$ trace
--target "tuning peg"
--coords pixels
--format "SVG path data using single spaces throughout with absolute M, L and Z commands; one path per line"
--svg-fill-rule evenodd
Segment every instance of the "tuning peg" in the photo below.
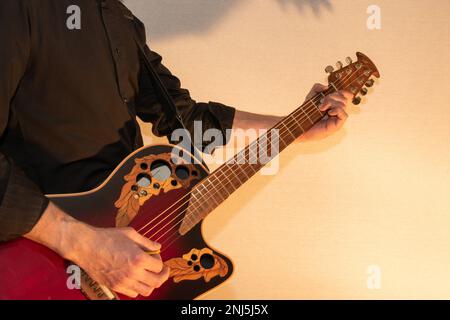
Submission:
M 346 60 L 347 64 L 349 65 L 353 63 L 353 61 L 351 57 L 347 57 Z
M 327 66 L 325 70 L 327 74 L 328 72 L 330 75 L 333 71 L 334 73 L 334 68 L 330 65 L 331 66 Z
M 371 87 L 374 85 L 374 80 L 373 79 L 369 79 L 366 83 L 365 85 L 370 88 Z
M 367 95 L 368 91 L 368 89 L 367 88 L 363 88 L 361 89 L 361 93 L 363 96 Z
M 343 67 L 343 63 L 340 61 L 339 60 L 336 64 L 336 65 L 338 69 L 342 69 Z
M 355 97 L 352 102 L 353 102 L 354 105 L 359 105 L 361 102 L 361 98 L 359 97 Z

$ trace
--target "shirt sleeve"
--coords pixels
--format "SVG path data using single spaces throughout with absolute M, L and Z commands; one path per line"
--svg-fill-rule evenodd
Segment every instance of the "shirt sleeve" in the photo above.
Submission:
M 192 137 L 194 137 L 194 124 L 197 120 L 201 122 L 201 128 L 203 133 L 210 129 L 214 129 L 219 130 L 222 136 L 221 143 L 214 141 L 202 141 L 203 151 L 213 152 L 213 148 L 206 148 L 212 142 L 216 146 L 226 144 L 229 140 L 235 114 L 235 108 L 216 102 L 197 102 L 192 99 L 188 90 L 181 88 L 181 83 L 179 79 L 171 73 L 169 69 L 162 64 L 162 58 L 158 53 L 151 51 L 147 45 L 144 46 L 147 55 L 173 100 L 183 120 L 185 126 L 189 131 Z M 141 69 L 139 85 L 139 93 L 135 101 L 136 113 L 139 118 L 145 122 L 149 122 L 153 124 L 153 133 L 158 136 L 169 136 L 172 132 L 172 130 L 163 108 L 153 87 L 151 78 L 141 56 Z M 140 39 L 145 45 L 145 29 L 142 23 L 136 18 L 138 27 L 138 35 L 140 35 Z
M 26 71 L 30 52 L 30 39 L 27 9 L 23 0 L 1 0 L 0 5 L 0 123 L 0 138 L 4 134 L 7 127 L 10 111 L 10 106 L 13 102 L 15 94 L 20 82 Z M 14 160 L 0 149 L 0 241 L 8 241 L 19 237 L 29 232 L 37 222 L 48 204 L 48 200 L 37 185 L 29 178 L 22 169 L 14 164 Z

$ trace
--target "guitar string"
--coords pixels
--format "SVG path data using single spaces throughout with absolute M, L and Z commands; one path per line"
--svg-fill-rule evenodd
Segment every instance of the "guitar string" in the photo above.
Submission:
M 187 201 L 176 209 L 171 213 L 168 215 L 156 225 L 145 233 L 144 236 L 165 220 L 174 214 L 185 204 L 190 201 Z M 184 209 L 178 216 L 174 218 L 161 228 L 154 234 L 149 238 L 152 238 L 156 236 L 156 235 L 162 231 L 169 225 L 179 216 L 183 215 L 185 213 Z M 163 234 L 158 237 L 157 241 L 161 239 L 171 230 L 179 224 L 180 222 L 178 222 Z M 313 98 L 307 103 L 303 105 L 306 105 L 319 96 L 320 95 L 316 95 L 317 96 Z M 287 117 L 291 117 L 297 113 L 297 111 L 301 111 L 297 110 L 291 115 Z M 181 220 L 181 222 L 186 219 L 187 215 Z M 268 134 L 261 138 L 268 138 Z M 206 193 L 208 194 L 202 195 L 203 197 L 207 196 L 210 192 Z M 286 124 L 286 128 L 289 132 L 289 126 L 288 128 Z M 256 141 L 257 144 L 261 143 L 260 141 Z M 212 209 L 209 207 L 207 207 L 207 211 L 208 210 Z M 252 151 L 250 147 L 249 149 L 249 153 Z M 306 120 L 306 117 L 301 118 Z M 319 109 L 320 114 L 322 115 L 322 114 Z M 294 121 L 290 121 L 291 124 Z M 228 171 L 231 168 L 227 168 Z M 241 182 L 238 177 L 239 182 L 241 183 Z M 178 202 L 183 199 L 183 198 L 178 201 L 176 202 Z M 169 236 L 169 240 L 171 237 L 173 236 Z M 220 174 L 226 174 L 224 173 L 220 172 L 222 173 Z M 192 217 L 192 212 L 190 214 Z M 303 123 L 303 120 L 300 122 Z M 216 192 L 218 191 L 216 188 Z M 342 80 L 345 81 L 346 79 Z M 253 174 L 256 173 L 255 171 Z M 189 196 L 189 193 L 188 195 L 185 196 Z M 154 221 L 155 219 L 151 220 Z M 236 157 L 237 156 L 233 157 L 236 158 Z M 310 112 L 309 110 L 308 113 Z
M 176 233 L 172 233 L 168 238 L 166 238 L 162 244 L 164 249 L 165 248 L 171 247 L 169 246 L 180 237 L 180 235 L 173 240 L 169 245 L 166 245 L 166 244 L 173 236 L 178 234 L 178 232 L 174 232 Z M 156 240 L 157 241 L 158 241 L 164 237 L 167 233 L 185 220 L 186 215 L 185 217 L 184 217 L 179 221 L 163 234 L 159 236 Z M 160 229 L 154 234 L 149 238 L 152 238 L 162 231 L 166 227 L 174 220 L 177 218 L 174 218 L 168 223 Z M 179 217 L 185 213 L 185 210 L 178 215 Z M 193 215 L 192 211 L 188 214 Z M 355 81 L 358 80 L 357 78 Z
M 254 156 L 253 152 L 255 147 L 259 147 L 257 146 L 263 142 L 262 138 L 263 139 L 267 139 L 269 135 L 265 134 L 263 136 L 259 137 L 257 141 L 253 142 L 249 148 L 243 150 L 233 157 L 231 160 L 238 158 L 244 152 L 248 150 L 249 152 L 249 156 Z M 287 126 L 295 122 L 303 123 L 307 119 L 310 117 L 308 115 L 314 108 L 307 110 L 308 114 L 303 110 L 297 110 L 293 113 L 285 118 L 290 118 L 298 113 L 298 112 L 302 111 L 306 114 L 301 119 L 290 119 L 290 121 L 285 124 L 281 123 L 286 127 L 288 131 L 292 134 Z M 191 194 L 188 194 L 178 200 L 156 217 L 140 228 L 138 231 L 139 233 L 141 231 L 170 209 L 175 205 L 187 197 Z M 323 93 L 321 93 L 308 100 L 303 106 L 310 104 L 310 107 L 318 107 L 314 104 L 320 101 L 315 101 L 315 103 L 312 101 L 319 97 L 323 97 Z M 216 178 L 218 171 L 216 171 L 207 178 Z M 160 224 L 155 225 L 144 233 L 144 235 L 154 229 L 154 228 Z M 171 215 L 166 215 L 165 218 L 167 218 Z M 158 223 L 160 223 L 166 219 L 164 219 Z M 285 128 L 281 128 L 280 131 L 284 129 Z M 223 174 L 225 171 L 219 173 Z M 318 111 L 322 114 L 318 108 Z M 311 101 L 313 104 L 312 106 Z M 266 132 L 269 133 L 270 131 Z M 229 168 L 226 169 L 229 170 Z
M 142 231 L 146 227 L 153 222 L 162 215 L 169 210 L 175 205 L 190 195 L 190 193 L 189 193 L 178 200 L 165 210 L 152 220 L 138 230 L 138 232 Z M 323 93 L 318 93 L 318 94 L 302 105 L 305 106 L 312 103 L 311 107 L 315 107 L 323 117 L 323 115 L 319 108 L 317 108 L 316 103 L 320 101 L 312 102 L 319 97 L 324 97 Z M 268 140 L 268 132 L 261 137 L 256 141 L 248 148 L 249 152 L 249 157 L 252 157 L 253 147 L 260 145 L 262 141 L 261 138 Z M 309 117 L 308 114 L 315 108 L 311 108 L 306 112 L 303 110 L 306 116 L 304 116 L 299 120 L 293 119 L 289 121 L 289 125 L 294 122 L 298 122 L 302 123 Z M 168 219 L 175 212 L 171 212 L 171 213 L 167 215 L 150 229 L 146 231 L 143 235 L 145 236 L 147 234 L 164 221 Z M 213 178 L 217 179 L 217 171 L 207 178 Z M 300 111 L 296 109 L 292 114 L 286 118 L 290 118 Z M 236 159 L 243 152 L 247 151 L 245 149 L 231 159 Z M 174 210 L 176 211 L 179 209 L 189 201 L 187 201 Z M 152 237 L 157 234 L 167 226 L 167 224 L 157 232 Z M 337 82 L 346 81 L 347 77 Z M 221 175 L 225 175 L 225 172 L 220 172 Z M 169 224 L 175 219 L 173 219 L 167 223 Z M 285 125 L 288 131 L 290 131 L 286 124 Z M 204 196 L 208 195 L 208 191 Z M 285 117 L 281 122 L 286 119 Z M 231 170 L 228 167 L 227 170 Z M 239 183 L 240 181 L 238 177 Z
M 167 211 L 171 209 L 172 207 L 190 196 L 190 192 L 178 200 L 172 205 L 163 212 L 156 217 L 138 230 L 139 233 L 141 231 L 153 222 Z M 165 217 L 156 224 L 154 225 L 148 230 L 143 234 L 145 236 L 147 234 L 164 221 L 168 219 L 171 215 L 173 212 L 171 213 L 165 216 Z M 254 148 L 257 144 L 253 144 L 243 151 L 249 150 L 249 157 L 254 156 L 253 151 L 255 151 Z M 264 136 L 259 137 L 258 141 L 260 145 L 263 141 L 262 139 L 266 139 L 267 138 L 267 134 L 262 135 Z M 213 178 L 217 179 L 218 172 L 214 175 L 212 174 L 207 178 L 209 179 Z M 188 199 L 187 201 L 183 203 L 177 208 L 174 210 L 176 211 L 182 207 L 184 205 L 190 201 Z M 240 153 L 236 154 L 238 155 L 233 156 L 232 160 L 238 157 Z M 204 194 L 204 196 L 208 195 L 210 193 L 208 190 L 208 192 Z M 225 170 L 219 174 L 223 175 L 226 171 Z M 307 118 L 305 117 L 304 117 L 301 122 Z M 165 229 L 164 225 L 161 229 Z M 167 223 L 170 223 L 174 220 L 172 220 Z M 229 168 L 225 169 L 229 170 Z
M 206 193 L 202 194 L 202 198 L 207 202 L 213 199 L 217 206 L 226 198 L 221 199 L 216 197 L 218 191 L 230 186 L 236 190 L 235 182 L 237 182 L 238 187 L 244 183 L 239 176 L 239 173 L 234 173 L 232 169 L 241 164 L 234 162 L 228 164 L 225 170 L 221 170 L 212 175 L 208 176 L 209 183 L 220 181 L 220 178 L 225 178 L 229 181 L 224 185 L 218 188 L 213 188 L 209 190 L 203 186 Z M 261 144 L 270 139 L 269 134 L 272 131 L 269 131 L 261 136 L 248 148 L 242 151 L 245 157 L 245 152 L 248 151 L 248 158 L 257 157 L 257 156 L 258 148 Z M 258 171 L 253 168 L 253 172 L 246 172 L 246 169 L 251 168 L 253 164 L 245 163 L 245 169 L 241 169 L 241 176 L 245 175 L 244 179 L 248 179 Z M 205 203 L 199 203 L 197 207 L 193 208 L 191 212 L 186 217 L 190 218 L 190 217 L 195 215 L 197 209 L 204 209 L 209 210 L 213 208 L 209 206 L 204 207 Z M 154 237 L 175 220 L 178 216 L 183 214 L 185 212 L 182 212 L 164 225 L 151 236 Z M 154 225 L 142 235 L 144 236 L 154 229 L 164 221 L 171 217 L 171 213 L 158 222 L 158 224 Z M 286 134 L 288 131 L 293 137 L 295 136 L 288 127 L 280 129 L 281 135 Z M 186 204 L 190 202 L 190 198 L 172 212 L 177 211 Z M 239 153 L 230 160 L 235 160 L 239 158 L 242 153 Z M 236 179 L 227 177 L 229 172 L 232 172 Z M 310 117 L 304 117 L 298 121 L 302 123 Z M 194 200 L 198 201 L 194 192 L 198 190 L 200 192 L 197 186 L 197 190 L 193 190 Z M 158 238 L 163 237 L 170 229 L 163 234 Z M 286 147 L 290 144 L 283 141 Z M 271 154 L 270 158 L 273 159 L 275 156 Z M 231 194 L 227 191 L 228 197 Z
M 177 231 L 173 233 L 162 243 L 161 244 L 163 248 L 161 252 L 163 252 L 168 248 L 177 240 L 182 236 L 180 235 Z M 176 224 L 170 229 L 172 229 L 178 225 L 179 224 L 183 222 L 184 218 Z M 176 236 L 169 244 L 168 242 L 175 234 Z M 159 241 L 164 235 L 162 235 L 155 241 Z M 359 78 L 354 80 L 352 83 L 355 81 L 358 81 L 361 77 Z M 158 232 L 156 234 L 160 232 L 158 230 Z M 184 212 L 181 213 L 184 214 Z M 165 235 L 167 233 L 166 231 Z
M 155 221 L 158 217 L 162 215 L 167 211 L 169 210 L 175 205 L 190 195 L 189 193 L 184 196 L 178 200 L 160 214 L 152 220 L 139 229 L 138 232 L 140 232 L 150 224 Z M 240 152 L 231 159 L 237 158 L 242 151 L 248 150 L 250 156 L 250 153 L 254 151 L 253 148 L 255 146 L 253 142 L 252 145 L 245 149 Z M 154 225 L 152 229 L 147 230 L 143 235 L 145 235 L 150 231 L 157 225 Z M 301 123 L 308 118 L 305 116 L 301 119 Z M 207 178 L 212 178 L 216 172 L 214 172 Z M 263 137 L 264 137 L 265 139 L 266 135 L 265 133 L 264 135 L 258 138 L 259 139 Z M 309 99 L 311 100 L 318 97 L 318 95 L 314 96 L 316 97 Z M 170 215 L 166 215 L 166 219 L 168 216 Z M 178 208 L 176 210 L 180 208 L 178 206 Z M 228 160 L 226 163 L 229 162 Z M 164 220 L 160 221 L 161 222 Z
M 304 110 L 296 110 L 289 116 L 287 117 L 289 118 L 301 111 L 305 112 L 306 116 L 302 116 L 304 117 L 300 119 L 300 123 L 303 123 L 306 118 L 309 118 L 308 114 L 312 111 L 309 108 L 308 113 L 306 113 L 304 108 L 302 109 Z M 268 139 L 268 135 L 267 133 L 262 137 L 258 138 L 257 143 L 247 148 L 249 152 L 249 157 L 250 155 L 253 150 L 251 148 L 255 146 L 257 147 L 262 141 L 260 140 L 264 139 Z M 312 102 L 314 100 L 321 96 L 319 95 L 318 93 L 316 96 L 312 98 L 303 105 L 303 107 L 306 107 L 307 105 L 312 103 L 313 104 L 315 108 L 317 108 L 321 115 L 322 115 L 322 113 L 317 107 L 314 102 Z M 164 226 L 151 237 L 153 237 L 155 236 L 165 228 L 172 222 L 177 218 L 173 218 L 169 223 Z M 180 223 L 178 223 L 170 229 L 165 232 L 164 234 L 159 237 L 157 241 L 161 239 L 163 237 L 174 227 Z M 183 206 L 184 205 L 180 206 L 174 211 L 165 217 L 167 218 L 171 216 L 172 214 L 177 213 L 175 212 Z M 299 125 L 298 120 L 294 119 L 289 119 L 289 125 L 293 123 L 295 120 Z M 289 131 L 290 134 L 292 134 L 292 132 L 290 132 L 289 128 L 286 123 L 285 125 L 284 123 L 282 124 L 286 126 L 286 129 L 284 130 L 287 130 L 285 133 L 287 133 L 287 131 Z M 144 235 L 145 235 L 153 229 L 154 229 L 155 225 L 152 229 L 148 230 L 147 231 Z M 179 199 L 174 205 L 178 202 L 182 201 L 183 198 Z M 140 231 L 142 231 L 148 224 L 147 225 L 141 228 Z M 160 224 L 160 223 L 165 220 L 161 220 L 156 226 Z M 240 154 L 238 154 L 237 156 L 233 157 L 234 160 Z M 169 236 L 169 237 L 167 240 L 171 238 L 173 236 Z M 157 217 L 150 222 L 150 223 L 154 221 Z M 225 172 L 221 172 L 221 174 L 225 174 Z M 168 208 L 169 209 L 174 206 L 172 204 L 172 206 Z M 344 78 L 343 81 L 346 81 L 346 78 Z M 189 196 L 189 194 L 188 193 L 185 197 Z M 207 210 L 212 209 L 208 207 Z M 230 170 L 230 168 L 227 168 L 227 170 Z M 208 193 L 204 195 L 204 196 L 208 195 Z M 323 97 L 323 95 L 322 93 L 321 97 Z M 184 214 L 184 212 L 180 213 L 183 214 Z M 313 108 L 311 109 L 313 110 L 315 109 Z M 238 177 L 239 183 L 240 181 Z M 312 107 L 312 105 L 309 106 Z M 167 209 L 165 210 L 166 212 L 167 210 Z M 281 128 L 280 131 L 282 130 Z M 245 151 L 247 150 L 242 150 Z
M 184 205 L 190 201 L 187 201 L 173 211 L 170 214 L 166 215 L 164 219 L 160 221 L 149 230 L 148 230 L 143 234 L 144 236 L 164 221 L 174 214 L 176 214 L 179 209 Z M 162 231 L 169 225 L 179 216 L 183 215 L 186 212 L 182 211 L 178 216 L 174 218 L 161 228 L 154 234 L 149 238 L 152 238 Z M 249 156 L 252 151 L 253 151 L 251 148 L 261 143 L 261 138 L 266 139 L 269 137 L 266 133 L 264 136 L 259 138 L 250 148 L 248 148 L 249 152 Z M 159 236 L 157 241 L 161 239 L 163 237 L 172 229 L 181 222 L 178 222 L 163 234 L 164 235 Z M 307 114 L 305 111 L 306 116 L 303 116 L 300 121 L 302 121 L 299 123 L 303 123 L 303 121 L 310 117 L 308 115 L 311 111 L 311 109 L 309 109 Z M 319 97 L 318 93 L 316 96 L 312 98 L 306 103 L 302 106 L 304 107 L 309 104 L 314 100 Z M 172 206 L 167 209 L 169 209 L 175 205 L 182 200 L 190 195 L 190 193 L 180 199 L 176 202 Z M 302 110 L 296 110 L 287 118 L 289 118 L 295 115 Z M 297 119 L 295 119 L 288 121 L 289 125 L 293 123 Z M 204 197 L 210 194 L 208 191 L 205 195 L 201 195 Z M 347 77 L 343 79 L 338 82 L 346 81 Z M 157 217 L 147 224 L 147 225 L 152 222 L 156 220 L 158 217 Z M 288 126 L 286 125 L 285 124 L 287 131 L 290 131 Z M 225 175 L 225 172 L 220 172 L 221 175 Z M 313 101 L 313 104 L 316 109 L 317 107 Z M 209 210 L 212 208 L 208 207 L 205 209 Z M 322 115 L 322 112 L 318 109 L 321 115 Z M 238 155 L 233 158 L 239 157 L 239 153 Z M 217 179 L 217 178 L 214 174 L 213 177 Z M 139 230 L 142 231 L 145 226 L 144 227 Z M 323 92 L 320 96 L 323 97 Z M 182 219 L 182 221 L 187 217 L 186 215 L 186 217 Z M 228 171 L 231 168 L 227 168 Z M 240 183 L 239 177 L 237 177 Z M 171 237 L 173 236 L 169 236 L 169 240 Z M 217 188 L 215 191 L 218 192 Z M 313 111 L 315 109 L 313 108 L 312 108 Z M 296 138 L 298 137 L 293 136 Z M 255 171 L 253 174 L 256 173 Z M 191 214 L 192 216 L 192 211 Z
M 173 233 L 173 234 L 166 238 L 162 244 L 164 249 L 162 250 L 165 250 L 171 246 L 180 236 L 178 233 L 178 232 Z M 168 233 L 171 229 L 175 228 L 178 224 L 183 222 L 184 221 L 184 217 L 180 222 L 177 223 L 168 230 L 155 241 L 158 241 Z M 174 234 L 179 236 L 175 237 L 169 244 L 168 241 L 173 238 Z M 158 231 L 155 235 L 159 233 L 161 231 Z M 180 213 L 183 214 L 184 212 Z M 172 222 L 174 220 L 173 218 Z M 166 226 L 162 227 L 165 228 L 165 227 Z M 159 229 L 162 230 L 164 229 Z

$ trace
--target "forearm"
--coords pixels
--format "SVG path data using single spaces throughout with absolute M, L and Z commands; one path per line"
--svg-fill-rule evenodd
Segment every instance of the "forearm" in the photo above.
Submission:
M 50 202 L 47 208 L 42 215 L 39 221 L 29 233 L 23 236 L 24 237 L 41 244 L 51 249 L 68 260 L 74 260 L 78 241 L 83 238 L 91 232 L 91 227 L 73 218 L 64 212 L 55 205 Z
M 240 129 L 244 130 L 253 129 L 270 129 L 280 121 L 284 118 L 279 116 L 266 115 L 251 113 L 237 110 L 235 114 L 233 125 L 233 129 Z

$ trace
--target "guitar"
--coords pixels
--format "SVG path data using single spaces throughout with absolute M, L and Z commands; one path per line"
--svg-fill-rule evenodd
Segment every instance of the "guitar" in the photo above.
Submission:
M 374 83 L 373 76 L 379 78 L 380 74 L 372 61 L 362 53 L 357 53 L 357 62 L 347 58 L 347 66 L 338 61 L 338 70 L 327 67 L 329 86 L 327 91 L 317 94 L 223 165 L 210 174 L 201 161 L 182 148 L 171 145 L 157 145 L 143 147 L 127 157 L 111 174 L 105 182 L 92 191 L 76 194 L 48 195 L 52 202 L 77 219 L 98 227 L 132 227 L 144 236 L 162 243 L 161 258 L 171 270 L 169 280 L 149 297 L 138 297 L 137 299 L 165 300 L 176 299 L 194 299 L 225 282 L 233 272 L 233 264 L 229 258 L 207 244 L 202 235 L 202 220 L 243 184 L 259 171 L 265 165 L 257 161 L 238 161 L 254 157 L 263 143 L 270 146 L 276 135 L 279 146 L 279 153 L 325 116 L 318 108 L 323 97 L 339 90 L 349 90 L 353 95 L 355 105 L 361 102 L 360 94 L 365 96 Z M 0 299 L 94 299 L 105 300 L 130 298 L 115 293 L 94 281 L 84 272 L 78 268 L 81 290 L 70 289 L 71 277 L 78 271 L 76 267 L 46 247 L 24 238 L 0 244 Z

